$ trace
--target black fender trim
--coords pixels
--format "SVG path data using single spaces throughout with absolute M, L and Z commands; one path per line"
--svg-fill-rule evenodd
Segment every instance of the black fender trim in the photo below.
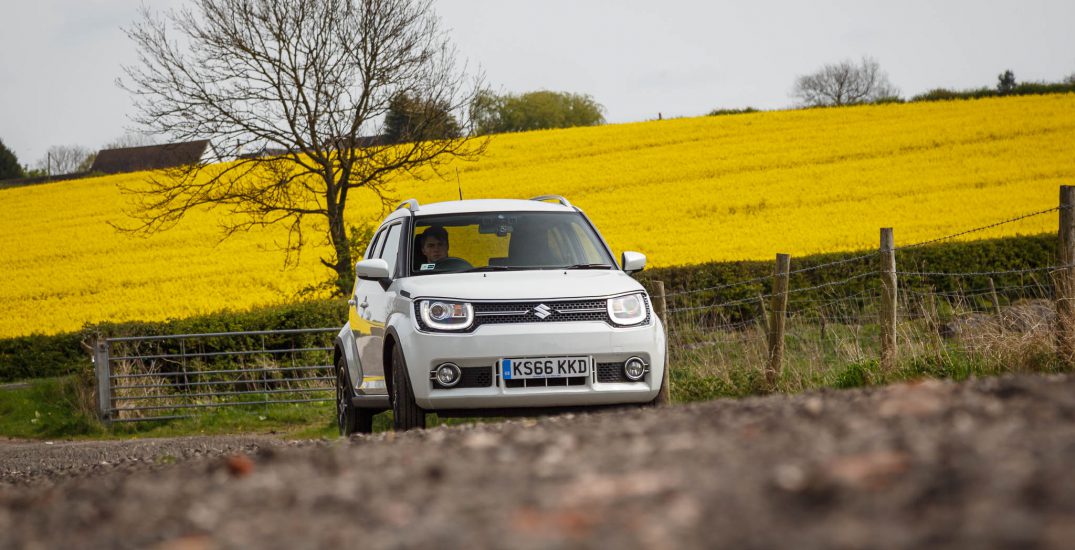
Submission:
M 398 335 L 394 327 L 387 325 L 383 338 L 382 358 L 383 370 L 388 398 L 390 403 L 393 392 L 393 375 L 392 371 L 393 367 L 391 359 L 391 351 L 393 346 L 398 345 L 399 339 Z

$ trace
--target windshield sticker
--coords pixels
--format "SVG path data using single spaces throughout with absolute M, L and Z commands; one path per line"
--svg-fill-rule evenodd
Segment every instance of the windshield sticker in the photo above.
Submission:
M 421 271 L 434 270 L 437 264 L 433 263 L 427 263 L 425 264 L 421 264 L 420 269 Z

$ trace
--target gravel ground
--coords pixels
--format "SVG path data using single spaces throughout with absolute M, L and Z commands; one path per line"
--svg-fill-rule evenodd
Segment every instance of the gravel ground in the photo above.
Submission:
M 379 434 L 329 442 L 291 442 L 265 437 L 225 437 L 109 442 L 0 442 L 0 547 L 145 547 L 170 549 L 340 547 L 382 548 L 713 547 L 752 548 L 1075 547 L 1075 375 L 1045 377 L 1021 376 L 956 383 L 928 382 L 871 389 L 716 401 L 657 410 L 629 410 L 440 428 L 403 434 Z

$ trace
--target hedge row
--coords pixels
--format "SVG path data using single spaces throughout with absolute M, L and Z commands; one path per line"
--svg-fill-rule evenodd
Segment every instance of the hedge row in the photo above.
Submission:
M 968 90 L 953 90 L 942 88 L 937 88 L 912 97 L 908 102 L 933 101 L 941 101 L 961 99 L 979 99 L 983 98 L 1024 95 L 1037 95 L 1071 93 L 1075 92 L 1075 83 L 1064 82 L 1060 83 L 1024 82 L 1015 85 L 1010 91 L 1002 92 L 994 88 L 985 87 Z
M 1062 82 L 1058 83 L 1028 82 L 1016 84 L 1010 91 L 1002 92 L 994 88 L 985 87 L 965 90 L 955 90 L 944 88 L 936 88 L 906 99 L 896 96 L 880 98 L 871 102 L 873 104 L 895 104 L 976 99 L 1013 96 L 1064 94 L 1075 93 L 1075 83 Z M 748 107 L 742 108 L 720 108 L 710 111 L 706 116 L 737 115 L 759 112 L 758 108 Z M 817 106 L 808 108 L 837 108 L 854 106 L 859 104 L 850 104 L 841 106 Z
M 271 330 L 330 327 L 341 326 L 346 318 L 346 302 L 340 299 L 304 302 L 257 308 L 242 312 L 221 312 L 202 316 L 158 322 L 133 321 L 129 322 L 89 324 L 79 331 L 54 335 L 32 335 L 0 340 L 0 382 L 23 379 L 57 376 L 92 368 L 90 358 L 97 335 L 109 337 L 166 335 L 171 334 L 194 334 L 256 330 Z
M 746 300 L 751 302 L 720 310 L 725 322 L 737 322 L 753 318 L 758 311 L 755 297 L 770 294 L 775 261 L 712 262 L 693 266 L 646 270 L 637 277 L 650 289 L 652 281 L 663 280 L 667 292 L 669 308 L 693 307 Z M 1057 239 L 1056 235 L 1035 235 L 966 242 L 953 242 L 898 250 L 896 254 L 897 271 L 955 273 L 1009 271 L 1043 268 L 1055 265 Z M 806 288 L 839 281 L 880 269 L 880 255 L 873 254 L 859 260 L 793 274 L 789 281 L 789 289 Z M 988 288 L 988 276 L 938 276 L 918 277 L 904 276 L 899 278 L 899 287 L 924 292 L 959 292 L 969 289 Z M 867 276 L 833 287 L 801 294 L 795 297 L 809 305 L 810 301 L 821 302 L 837 297 L 849 296 L 880 288 L 880 276 Z M 791 271 L 801 270 L 869 254 L 869 250 L 854 253 L 820 254 L 791 259 Z M 997 289 L 1049 283 L 1047 271 L 1038 273 L 997 275 L 992 277 Z M 1015 291 L 1006 296 L 1001 289 L 1002 300 L 1009 301 L 1018 297 Z M 736 284 L 753 279 L 764 279 L 746 284 Z
M 47 336 L 33 335 L 0 340 L 0 381 L 56 376 L 90 368 L 89 354 L 97 334 L 112 336 L 183 334 L 340 326 L 346 317 L 346 303 L 342 300 L 326 300 L 281 305 L 242 312 L 227 312 L 163 322 L 130 322 L 87 325 L 81 331 Z M 1041 268 L 1055 265 L 1056 235 L 1038 235 L 959 243 L 948 243 L 897 251 L 897 269 L 901 271 L 968 272 L 1001 271 Z M 669 293 L 715 287 L 772 275 L 773 261 L 710 262 L 699 265 L 645 270 L 636 277 L 650 288 L 653 281 L 662 280 Z M 670 296 L 669 307 L 685 307 L 754 298 L 769 291 L 770 280 Z M 809 271 L 791 276 L 791 288 L 802 288 L 845 279 L 878 268 L 878 257 L 874 255 L 860 260 Z M 981 288 L 988 284 L 985 277 L 901 277 L 901 288 L 929 289 L 940 292 L 955 292 L 965 288 Z M 822 254 L 792 259 L 792 270 L 809 268 L 866 254 L 860 253 Z M 840 286 L 838 290 L 844 296 L 879 287 L 879 277 L 864 277 Z M 756 315 L 756 306 L 752 303 L 724 311 L 725 319 L 731 321 L 747 319 Z M 1028 285 L 1027 275 L 1012 274 L 993 277 L 997 288 Z M 832 295 L 816 291 L 809 297 L 819 300 L 829 299 Z M 1037 280 L 1047 285 L 1047 273 L 1039 273 Z

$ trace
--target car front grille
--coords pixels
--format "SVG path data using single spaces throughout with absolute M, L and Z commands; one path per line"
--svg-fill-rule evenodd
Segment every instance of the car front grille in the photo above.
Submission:
M 507 302 L 472 302 L 475 318 L 471 326 L 462 332 L 471 332 L 484 325 L 527 323 L 543 323 L 597 321 L 619 328 L 625 326 L 613 324 L 607 311 L 607 299 L 581 299 L 583 300 Z M 415 300 L 414 311 L 420 329 L 424 331 L 433 331 L 422 321 L 420 311 L 420 300 Z M 652 311 L 648 297 L 644 301 L 647 315 L 643 321 L 633 326 L 645 325 L 650 322 Z
M 573 377 L 556 378 L 538 379 L 528 379 L 506 380 L 504 382 L 506 388 L 518 388 L 551 387 L 580 386 L 585 386 L 588 376 L 577 376 Z

